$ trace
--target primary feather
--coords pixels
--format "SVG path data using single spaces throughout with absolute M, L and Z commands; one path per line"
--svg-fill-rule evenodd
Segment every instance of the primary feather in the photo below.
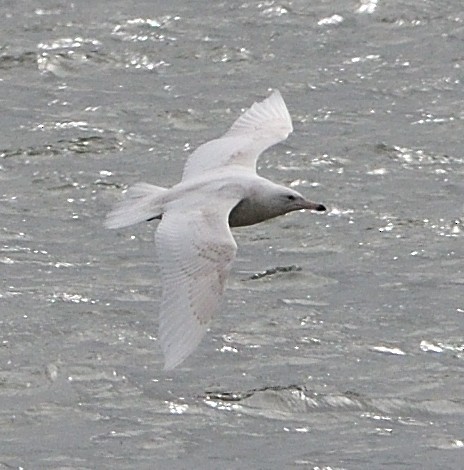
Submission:
M 196 209 L 181 204 L 176 208 L 167 211 L 158 227 L 155 237 L 162 280 L 162 297 L 160 311 L 159 339 L 165 358 L 165 369 L 172 369 L 190 355 L 202 338 L 218 306 L 223 293 L 226 279 L 237 248 L 228 224 L 228 214 L 236 200 L 221 200 L 211 208 Z
M 286 139 L 293 129 L 291 119 L 284 101 L 279 91 L 275 90 L 266 100 L 254 104 L 236 120 L 229 130 L 221 137 L 206 143 L 197 148 L 188 159 L 184 169 L 182 181 L 199 176 L 206 171 L 223 167 L 227 165 L 239 165 L 255 172 L 257 159 L 262 152 L 273 145 Z

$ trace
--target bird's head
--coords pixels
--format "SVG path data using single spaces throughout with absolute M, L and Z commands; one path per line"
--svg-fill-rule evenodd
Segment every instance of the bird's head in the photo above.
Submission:
M 326 211 L 326 207 L 319 203 L 313 202 L 307 199 L 302 195 L 296 191 L 289 188 L 282 188 L 280 191 L 276 192 L 273 198 L 274 203 L 276 208 L 281 208 L 283 214 L 294 211 L 299 210 L 305 209 L 319 212 Z
M 229 215 L 229 223 L 231 227 L 251 225 L 294 211 L 306 209 L 321 212 L 326 210 L 325 206 L 308 200 L 299 193 L 289 188 L 266 181 L 259 187 L 259 190 L 253 191 L 250 195 L 239 202 Z

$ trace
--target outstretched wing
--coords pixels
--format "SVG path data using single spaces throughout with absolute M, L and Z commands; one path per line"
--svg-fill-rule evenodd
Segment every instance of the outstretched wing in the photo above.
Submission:
M 268 98 L 261 102 L 255 103 L 243 114 L 238 118 L 229 130 L 221 137 L 201 145 L 189 158 L 185 166 L 182 181 L 201 175 L 205 171 L 229 165 L 240 165 L 255 173 L 257 159 L 262 152 L 273 145 L 286 139 L 293 129 L 290 116 L 284 101 L 279 91 L 275 90 Z
M 201 209 L 172 209 L 165 212 L 158 227 L 155 240 L 161 272 L 162 288 L 162 297 L 160 311 L 159 339 L 165 358 L 165 370 L 172 369 L 186 359 L 197 346 L 203 337 L 212 318 L 220 303 L 230 266 L 235 257 L 237 246 L 228 225 L 228 214 L 237 201 L 218 201 Z

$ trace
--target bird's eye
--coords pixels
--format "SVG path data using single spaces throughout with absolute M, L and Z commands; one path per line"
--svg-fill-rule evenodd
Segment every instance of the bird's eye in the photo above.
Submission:
M 293 195 L 288 195 L 287 198 L 287 200 L 292 201 L 296 200 L 296 197 Z

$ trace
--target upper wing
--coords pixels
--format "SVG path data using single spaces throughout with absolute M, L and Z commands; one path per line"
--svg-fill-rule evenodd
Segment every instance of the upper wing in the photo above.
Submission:
M 162 296 L 160 313 L 159 339 L 165 358 L 165 369 L 171 369 L 187 358 L 200 342 L 212 317 L 219 305 L 231 263 L 235 258 L 237 246 L 232 236 L 228 223 L 228 214 L 237 201 L 221 201 L 203 209 L 183 210 L 169 210 L 164 213 L 155 236 L 162 281 Z
M 273 145 L 286 139 L 293 129 L 290 116 L 284 101 L 279 91 L 275 90 L 268 98 L 261 102 L 255 103 L 235 121 L 231 128 L 221 137 L 206 143 L 197 148 L 189 158 L 185 166 L 182 180 L 201 175 L 204 171 L 228 165 L 242 165 L 252 171 L 256 171 L 256 161 L 262 152 Z

